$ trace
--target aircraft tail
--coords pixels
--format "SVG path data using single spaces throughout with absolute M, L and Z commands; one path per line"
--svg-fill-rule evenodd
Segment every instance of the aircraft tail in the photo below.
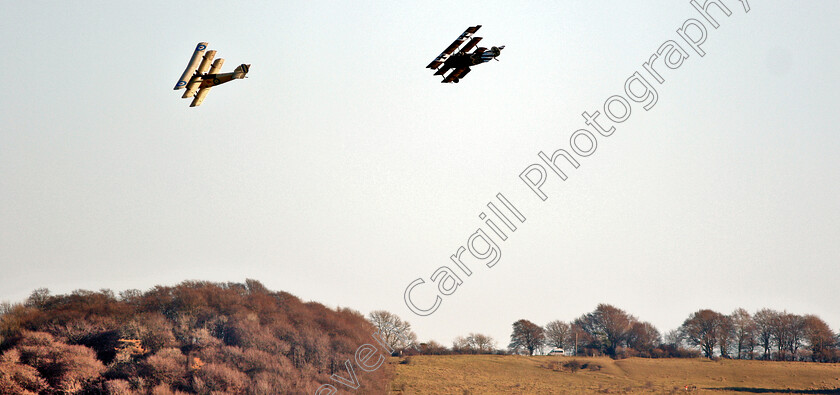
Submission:
M 241 65 L 237 67 L 234 71 L 233 78 L 236 79 L 240 79 L 245 78 L 245 77 L 248 72 L 250 68 L 250 64 L 241 64 Z

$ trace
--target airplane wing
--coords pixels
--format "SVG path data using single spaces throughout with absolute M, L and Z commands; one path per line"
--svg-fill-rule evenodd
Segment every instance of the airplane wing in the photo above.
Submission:
M 196 70 L 196 74 L 192 76 L 187 85 L 187 89 L 181 98 L 186 98 L 191 97 L 195 95 L 196 91 L 200 86 L 203 80 L 202 76 L 207 72 L 210 67 L 210 63 L 213 59 L 216 53 L 215 49 L 206 53 L 203 58 L 200 64 Z
M 202 102 L 209 92 L 211 90 L 212 86 L 207 86 L 209 87 L 202 88 L 199 90 L 195 97 L 193 101 L 191 102 L 190 107 L 195 107 L 201 105 Z
M 189 62 L 187 67 L 174 88 L 174 90 L 184 89 L 190 80 L 191 77 L 198 66 L 199 62 L 207 47 L 208 43 L 206 42 L 200 42 L 196 47 L 194 53 Z
M 443 83 L 457 82 L 459 80 L 469 73 L 472 70 L 468 67 L 464 67 L 455 70 L 452 72 L 441 81 Z
M 455 52 L 466 39 L 472 36 L 482 25 L 477 25 L 467 28 L 465 32 L 461 35 L 434 60 L 430 64 L 425 67 L 427 68 L 436 69 L 442 64 L 443 64 L 450 55 Z
M 474 37 L 460 50 L 464 52 L 468 52 L 472 49 L 482 40 L 482 37 Z
M 208 72 L 208 74 L 218 74 L 220 70 L 224 63 L 224 59 L 220 58 L 218 60 L 217 58 Z
M 205 87 L 198 90 L 198 92 L 195 96 L 194 100 L 191 102 L 190 107 L 195 107 L 200 105 L 211 89 L 216 83 L 214 80 L 214 84 Z M 216 59 L 212 66 L 209 70 L 208 74 L 215 75 L 220 71 L 225 59 L 221 59 Z

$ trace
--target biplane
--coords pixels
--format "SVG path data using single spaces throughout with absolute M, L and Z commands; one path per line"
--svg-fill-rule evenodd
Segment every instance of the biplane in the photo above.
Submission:
M 474 66 L 497 58 L 504 46 L 494 46 L 489 49 L 482 47 L 478 47 L 471 54 L 470 52 L 482 39 L 482 37 L 472 37 L 475 33 L 482 25 L 477 25 L 468 28 L 448 47 L 425 68 L 436 69 L 435 75 L 443 75 L 442 83 L 457 83 L 468 74 L 471 70 L 470 66 Z M 467 39 L 471 40 L 459 50 L 459 48 Z M 451 70 L 448 75 L 444 75 Z
M 174 90 L 187 89 L 182 98 L 195 97 L 189 107 L 195 107 L 200 105 L 213 86 L 219 85 L 235 79 L 244 79 L 249 70 L 250 65 L 246 64 L 242 64 L 230 73 L 219 73 L 219 72 L 225 60 L 220 58 L 213 61 L 216 51 L 214 50 L 206 51 L 208 42 L 200 42 L 196 47 L 187 67 L 174 88 Z

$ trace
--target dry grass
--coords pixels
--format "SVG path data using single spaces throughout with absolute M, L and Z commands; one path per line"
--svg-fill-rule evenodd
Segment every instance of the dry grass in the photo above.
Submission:
M 544 394 L 567 393 L 680 393 L 687 392 L 724 394 L 773 393 L 840 394 L 840 364 L 807 363 L 693 359 L 652 359 L 632 358 L 618 361 L 604 358 L 545 356 L 453 355 L 449 356 L 413 356 L 409 364 L 399 364 L 400 358 L 390 361 L 397 369 L 391 388 L 393 394 Z

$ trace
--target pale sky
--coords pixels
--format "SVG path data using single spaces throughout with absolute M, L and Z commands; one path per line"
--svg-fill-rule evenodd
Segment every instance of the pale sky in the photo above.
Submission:
M 724 0 L 732 15 L 710 11 L 721 27 L 715 29 L 686 1 L 424 2 L 267 2 L 259 5 L 212 2 L 8 2 L 0 16 L 0 64 L 5 73 L 0 102 L 0 300 L 19 302 L 40 286 L 61 294 L 77 289 L 146 289 L 190 279 L 243 282 L 248 277 L 305 299 L 367 312 L 384 308 L 410 321 L 421 340 L 433 339 L 450 346 L 454 336 L 486 332 L 506 347 L 512 322 L 524 317 L 539 324 L 573 319 L 603 303 L 615 305 L 667 332 L 701 307 L 729 313 L 740 306 L 753 312 L 763 307 L 821 316 L 837 332 L 840 320 L 836 291 L 840 278 L 840 144 L 838 103 L 840 56 L 837 28 L 840 1 L 748 1 Z M 458 268 L 449 258 L 480 228 L 496 243 L 502 256 L 491 269 L 473 259 L 460 287 L 429 316 L 414 315 L 403 301 L 404 289 L 418 277 L 426 281 L 411 294 L 419 305 L 430 306 L 436 293 L 430 277 L 440 267 Z M 214 88 L 198 109 L 172 90 L 198 41 L 208 41 L 229 72 L 242 62 L 252 64 L 249 78 Z M 506 45 L 498 61 L 478 66 L 459 84 L 443 84 L 425 66 L 467 27 L 479 23 L 484 46 Z M 594 154 L 575 157 L 580 168 L 565 167 L 565 183 L 548 169 L 542 202 L 518 176 L 544 153 L 570 149 L 570 136 L 585 128 L 598 139 Z M 631 99 L 629 117 L 619 124 L 604 117 L 604 101 L 617 94 L 629 99 L 623 85 L 637 71 L 652 85 L 658 100 L 648 111 Z M 483 213 L 505 229 L 486 205 L 500 192 L 527 218 L 502 242 L 478 216 Z M 688 55 L 676 70 L 654 63 L 665 83 L 657 83 L 643 65 L 668 39 L 679 43 Z M 702 58 L 676 32 L 688 19 L 699 19 L 707 29 Z M 606 138 L 585 123 L 582 112 L 594 113 L 616 132 Z

